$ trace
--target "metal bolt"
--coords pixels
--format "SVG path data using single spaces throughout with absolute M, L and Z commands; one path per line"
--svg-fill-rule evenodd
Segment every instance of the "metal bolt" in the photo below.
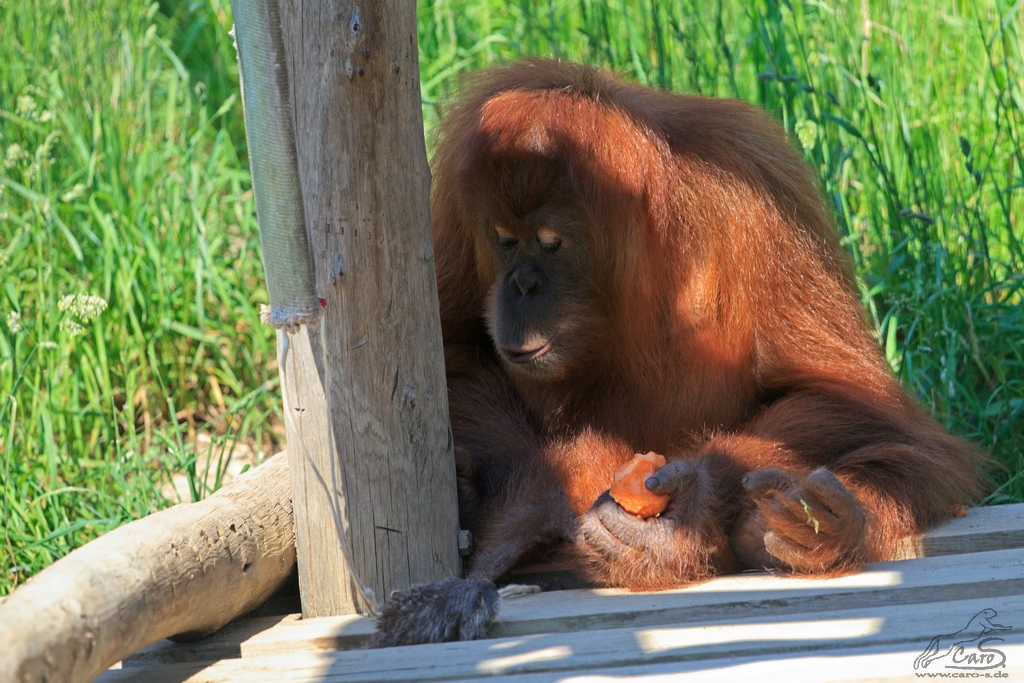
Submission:
M 471 532 L 468 530 L 459 530 L 458 535 L 458 546 L 459 554 L 463 557 L 469 556 L 473 550 L 473 541 Z

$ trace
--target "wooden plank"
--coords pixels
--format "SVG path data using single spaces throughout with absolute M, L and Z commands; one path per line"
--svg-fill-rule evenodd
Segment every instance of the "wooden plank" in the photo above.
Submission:
M 285 455 L 279 454 L 203 501 L 175 506 L 115 529 L 69 554 L 14 591 L 0 608 L 0 681 L 89 681 L 116 662 L 147 645 L 176 634 L 206 635 L 266 601 L 290 575 L 295 559 L 290 490 L 288 486 Z
M 870 577 L 847 577 L 838 580 L 788 579 L 760 574 L 718 578 L 706 584 L 668 593 L 635 594 L 611 592 L 611 601 L 601 592 L 556 592 L 507 600 L 492 635 L 511 635 L 548 629 L 559 632 L 575 628 L 597 628 L 609 619 L 624 624 L 645 621 L 652 625 L 671 623 L 673 619 L 711 614 L 711 609 L 742 620 L 746 614 L 786 613 L 787 600 L 801 600 L 792 604 L 792 610 L 827 608 L 855 599 L 861 605 L 866 600 L 931 600 L 934 586 L 949 595 L 944 585 L 956 585 L 963 574 L 962 565 L 953 559 L 931 564 L 876 564 L 869 569 Z M 353 616 L 300 620 L 295 617 L 275 623 L 262 619 L 263 628 L 247 627 L 243 619 L 209 640 L 183 647 L 166 640 L 124 661 L 125 667 L 185 661 L 212 662 L 218 658 L 332 651 L 362 647 L 375 631 L 372 619 Z M 964 518 L 953 519 L 928 534 L 921 548 L 940 556 L 954 553 L 973 544 L 983 548 L 1020 547 L 1024 528 L 1024 504 L 971 509 Z M 916 592 L 899 597 L 899 586 L 890 586 L 891 575 L 874 576 L 877 571 L 901 571 L 900 584 Z M 995 572 L 981 578 L 983 583 L 993 580 L 1002 582 L 991 590 L 1007 589 L 1006 579 L 1013 580 L 1012 564 L 1010 574 Z M 969 569 L 984 569 L 978 558 L 968 560 Z M 998 556 L 985 555 L 990 560 L 1002 561 Z M 758 591 L 772 593 L 757 598 Z M 546 613 L 534 608 L 542 604 Z M 835 592 L 834 598 L 821 595 Z
M 231 623 L 210 636 L 195 642 L 178 643 L 165 639 L 143 649 L 122 661 L 120 668 L 163 666 L 169 664 L 190 662 L 195 663 L 212 663 L 221 659 L 241 657 L 240 644 L 255 635 L 280 625 L 301 620 L 299 614 L 264 617 L 244 618 Z
M 241 656 L 240 644 L 255 635 L 276 626 L 291 622 L 298 622 L 301 618 L 297 581 L 293 578 L 286 582 L 285 587 L 257 609 L 233 621 L 206 638 L 190 642 L 176 642 L 166 639 L 157 642 L 122 660 L 115 668 L 164 664 L 179 662 L 202 662 L 211 663 L 220 659 Z
M 969 555 L 958 555 L 874 564 L 861 574 L 831 579 L 797 578 L 758 573 L 721 577 L 707 583 L 676 590 L 653 593 L 635 593 L 613 589 L 582 589 L 527 595 L 504 601 L 498 619 L 488 633 L 493 637 L 574 631 L 631 626 L 651 626 L 714 619 L 743 621 L 760 615 L 779 615 L 857 607 L 934 602 L 972 597 L 993 597 L 1024 594 L 1024 553 L 1014 549 Z M 323 618 L 288 623 L 253 636 L 239 646 L 243 657 L 300 652 L 324 652 L 365 645 L 373 631 L 373 622 L 365 618 Z
M 305 652 L 330 652 L 347 649 L 357 649 L 368 644 L 375 631 L 375 623 L 373 619 L 359 615 L 348 615 L 339 617 L 327 617 L 295 621 L 254 634 L 239 644 L 240 657 L 248 657 Z
M 1015 504 L 968 509 L 965 516 L 948 520 L 918 539 L 907 540 L 900 558 L 929 557 L 1013 548 L 1024 548 L 1024 504 Z
M 727 658 L 662 664 L 579 670 L 558 677 L 558 683 L 619 683 L 625 681 L 642 681 L 646 683 L 677 683 L 681 680 L 691 683 L 734 681 L 783 681 L 787 683 L 872 683 L 882 681 L 886 683 L 908 683 L 929 679 L 921 673 L 938 673 L 933 671 L 915 671 L 910 663 L 919 655 L 917 650 L 893 651 L 890 645 L 868 648 L 830 650 L 826 653 L 793 655 L 789 653 L 776 656 Z M 1024 680 L 1024 645 L 1012 644 L 998 647 L 1006 656 L 1006 667 L 990 671 L 968 672 L 941 670 L 942 674 L 979 674 L 979 678 L 1010 680 Z M 464 679 L 465 683 L 550 683 L 553 677 L 550 673 Z M 933 680 L 943 680 L 938 675 Z
M 757 614 L 783 614 L 885 604 L 913 604 L 963 598 L 1024 594 L 1024 552 L 1008 550 L 871 564 L 863 573 L 831 579 L 822 579 L 755 573 L 721 577 L 707 583 L 676 590 L 653 593 L 634 593 L 612 589 L 596 589 L 528 595 L 503 603 L 501 615 L 490 633 L 500 636 L 636 625 L 683 623 L 696 619 L 726 619 L 741 620 Z
M 982 598 L 916 605 L 911 610 L 902 605 L 887 605 L 830 612 L 756 617 L 739 624 L 718 621 L 656 628 L 624 628 L 515 637 L 490 640 L 372 650 L 287 655 L 226 660 L 196 672 L 194 667 L 176 665 L 159 669 L 112 672 L 102 679 L 106 683 L 141 681 L 148 683 L 212 683 L 226 681 L 321 681 L 325 683 L 368 683 L 372 681 L 452 681 L 522 674 L 565 673 L 624 667 L 661 666 L 663 671 L 709 671 L 710 661 L 743 658 L 750 662 L 786 657 L 796 662 L 807 656 L 827 656 L 840 650 L 857 657 L 857 650 L 870 647 L 869 654 L 898 654 L 902 668 L 895 675 L 913 675 L 913 661 L 935 636 L 959 632 L 982 610 L 995 608 L 991 622 L 1012 627 L 1024 612 L 1024 595 L 1005 598 Z M 1024 633 L 1018 623 L 1015 630 L 992 632 L 1010 645 L 1024 645 Z M 1023 657 L 1012 666 L 1024 665 Z

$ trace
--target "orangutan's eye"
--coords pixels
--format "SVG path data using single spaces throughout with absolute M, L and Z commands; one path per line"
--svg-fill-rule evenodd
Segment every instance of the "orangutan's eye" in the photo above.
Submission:
M 500 226 L 495 226 L 495 232 L 497 236 L 498 245 L 504 248 L 509 248 L 517 244 L 518 240 L 512 232 Z
M 562 237 L 553 229 L 545 226 L 537 231 L 537 238 L 543 250 L 549 253 L 553 253 L 557 251 L 562 247 L 563 243 Z

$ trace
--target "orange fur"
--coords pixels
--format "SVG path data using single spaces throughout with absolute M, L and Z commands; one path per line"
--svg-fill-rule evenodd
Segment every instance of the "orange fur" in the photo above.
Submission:
M 864 538 L 839 533 L 817 539 L 789 566 L 798 571 L 825 572 L 853 568 L 890 555 L 901 538 L 921 532 L 979 493 L 978 451 L 943 432 L 889 374 L 851 288 L 851 264 L 838 243 L 812 173 L 791 147 L 781 127 L 762 111 L 741 102 L 659 92 L 623 83 L 601 71 L 564 63 L 529 61 L 479 75 L 444 118 L 434 162 L 432 205 L 436 262 L 455 445 L 465 450 L 463 523 L 474 529 L 481 548 L 470 573 L 497 577 L 533 545 L 568 540 L 581 569 L 597 581 L 641 589 L 679 585 L 738 567 L 724 540 L 755 506 L 768 511 L 769 523 L 793 538 L 807 532 L 798 523 L 773 517 L 766 498 L 749 494 L 740 483 L 745 474 L 773 467 L 792 474 L 801 485 L 812 471 L 825 467 L 852 493 L 866 520 Z M 563 207 L 585 236 L 570 258 L 585 258 L 592 298 L 573 302 L 562 317 L 578 332 L 566 342 L 571 360 L 557 377 L 538 379 L 505 364 L 487 334 L 500 269 L 481 226 L 490 212 L 513 219 L 542 204 Z M 646 450 L 695 464 L 694 493 L 676 507 L 677 527 L 651 531 L 643 550 L 597 551 L 577 522 L 611 482 L 613 469 Z

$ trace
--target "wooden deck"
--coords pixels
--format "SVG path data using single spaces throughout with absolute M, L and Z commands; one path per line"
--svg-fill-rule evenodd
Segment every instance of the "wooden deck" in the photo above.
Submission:
M 969 677 L 1024 680 L 1024 505 L 969 510 L 966 517 L 954 519 L 906 549 L 911 559 L 874 564 L 860 574 L 826 581 L 755 573 L 724 577 L 685 589 L 655 593 L 634 593 L 602 589 L 578 589 L 527 595 L 506 600 L 487 640 L 375 650 L 362 649 L 374 627 L 364 616 L 302 620 L 296 615 L 263 616 L 237 621 L 205 641 L 181 646 L 164 641 L 142 651 L 98 679 L 104 683 L 139 681 L 144 683 L 298 681 L 474 681 L 537 683 L 544 681 L 678 680 L 891 681 Z M 924 669 L 914 664 L 931 643 L 936 658 Z

